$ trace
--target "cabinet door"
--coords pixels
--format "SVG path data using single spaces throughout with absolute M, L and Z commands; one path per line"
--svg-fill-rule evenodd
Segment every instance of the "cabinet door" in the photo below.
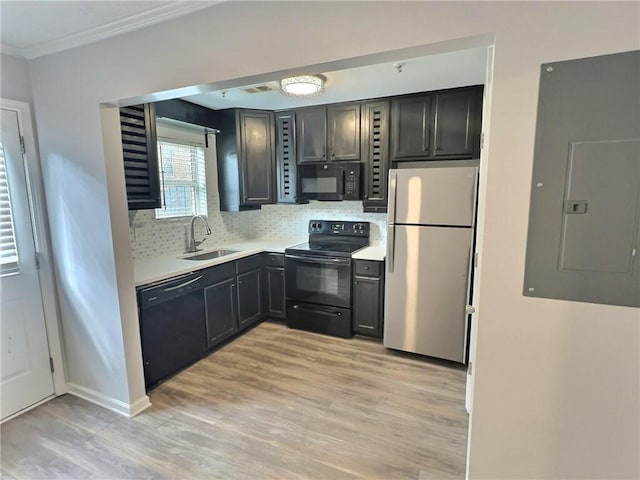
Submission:
M 471 158 L 473 153 L 476 139 L 474 122 L 477 94 L 476 90 L 465 90 L 456 92 L 436 94 L 434 100 L 434 111 L 435 115 L 433 141 L 433 157 L 464 157 Z
M 263 308 L 261 282 L 261 273 L 262 269 L 256 269 L 237 276 L 238 290 L 238 312 L 239 326 L 241 329 L 254 323 L 263 316 Z
M 268 310 L 269 317 L 283 318 L 286 316 L 285 312 L 286 308 L 285 287 L 284 268 L 274 268 L 268 267 L 265 269 L 266 275 Z
M 365 211 L 378 212 L 387 212 L 387 189 L 389 165 L 389 101 L 384 101 L 364 104 L 362 112 L 362 154 L 364 174 L 364 191 L 363 206 Z
M 327 154 L 326 150 L 327 140 L 327 131 L 326 108 L 317 108 L 300 110 L 296 112 L 297 154 L 298 164 L 327 161 Z
M 295 112 L 281 112 L 276 114 L 276 160 L 277 182 L 277 203 L 296 203 L 297 197 L 297 177 L 296 154 Z
M 328 139 L 329 161 L 355 161 L 360 160 L 360 104 L 331 106 L 327 108 Z
M 129 210 L 162 208 L 157 151 L 156 120 L 154 104 L 144 104 L 120 108 L 120 119 L 126 188 Z
M 392 160 L 409 160 L 430 157 L 431 109 L 431 96 L 415 97 L 401 98 L 393 100 L 391 116 L 392 134 L 391 140 L 392 148 Z
M 238 127 L 240 132 L 239 141 L 239 153 L 241 161 L 242 204 L 257 205 L 275 203 L 274 185 L 275 157 L 273 141 L 273 121 L 271 112 L 246 111 L 238 111 Z
M 358 333 L 379 338 L 382 334 L 381 321 L 382 312 L 381 305 L 381 293 L 380 289 L 381 281 L 379 278 L 354 276 L 353 301 L 353 330 Z
M 238 320 L 236 308 L 236 293 L 235 276 L 208 287 L 204 289 L 206 314 L 206 327 L 207 331 L 208 347 L 214 346 L 238 331 Z

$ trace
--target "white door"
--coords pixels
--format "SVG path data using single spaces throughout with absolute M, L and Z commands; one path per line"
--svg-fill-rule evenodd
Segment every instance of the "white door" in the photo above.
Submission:
M 3 108 L 1 113 L 0 164 L 0 325 L 1 345 L 0 384 L 0 417 L 3 419 L 53 394 L 53 385 L 44 315 L 36 259 L 33 227 L 24 159 L 20 141 L 21 137 L 17 112 Z

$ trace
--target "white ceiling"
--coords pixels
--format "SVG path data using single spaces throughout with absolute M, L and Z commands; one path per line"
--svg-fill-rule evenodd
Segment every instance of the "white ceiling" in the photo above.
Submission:
M 119 34 L 135 30 L 212 6 L 220 1 L 98 1 L 89 0 L 79 1 L 30 1 L 0 0 L 0 38 L 2 52 L 30 59 L 90 43 Z
M 30 59 L 90 43 L 184 15 L 223 2 L 210 0 L 184 1 L 152 1 L 148 0 L 128 1 L 62 1 L 0 0 L 0 38 L 2 52 Z M 269 85 L 273 91 L 250 94 L 244 91 L 245 86 L 186 97 L 191 102 L 215 109 L 235 107 L 277 110 L 313 105 L 388 96 L 484 83 L 486 66 L 486 48 L 477 48 L 418 58 L 401 60 L 403 67 L 400 73 L 392 61 L 384 63 L 340 70 L 307 73 L 324 75 L 327 79 L 325 92 L 321 96 L 304 99 L 289 97 L 280 93 L 273 75 L 265 75 L 266 82 L 251 85 Z
M 397 62 L 390 62 L 330 72 L 306 72 L 312 74 L 323 74 L 327 79 L 324 93 L 318 96 L 305 99 L 290 97 L 280 93 L 278 81 L 273 81 L 250 85 L 267 85 L 274 90 L 257 93 L 248 93 L 244 91 L 245 86 L 186 97 L 185 100 L 214 109 L 235 107 L 277 110 L 313 105 L 389 96 L 485 83 L 486 62 L 487 48 L 476 48 L 418 58 L 408 59 Z M 395 66 L 399 63 L 403 64 L 401 73 Z

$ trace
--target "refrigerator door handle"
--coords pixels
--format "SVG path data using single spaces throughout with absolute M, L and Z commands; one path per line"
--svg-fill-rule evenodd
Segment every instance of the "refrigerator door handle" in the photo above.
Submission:
M 388 216 L 388 223 L 395 223 L 396 219 L 396 210 L 397 188 L 397 173 L 392 171 L 389 176 L 389 193 Z
M 395 225 L 389 224 L 387 227 L 387 253 L 386 257 L 387 263 L 387 268 L 389 273 L 393 273 L 394 269 L 395 240 Z

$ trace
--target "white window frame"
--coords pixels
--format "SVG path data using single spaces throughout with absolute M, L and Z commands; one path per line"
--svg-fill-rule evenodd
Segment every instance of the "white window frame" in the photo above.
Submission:
M 171 216 L 161 216 L 160 212 L 164 209 L 165 196 L 164 187 L 162 155 L 161 157 L 160 143 L 164 142 L 197 147 L 204 149 L 204 160 L 205 166 L 202 179 L 204 188 L 204 212 L 199 211 L 193 214 L 208 216 L 208 190 L 209 186 L 207 181 L 209 164 L 208 157 L 210 153 L 204 142 L 204 132 L 198 128 L 189 128 L 189 126 L 177 126 L 175 122 L 159 119 L 157 123 L 158 168 L 160 169 L 161 183 L 161 193 L 163 204 L 163 208 L 154 210 L 154 216 L 157 221 L 168 221 L 183 220 L 193 215 Z

